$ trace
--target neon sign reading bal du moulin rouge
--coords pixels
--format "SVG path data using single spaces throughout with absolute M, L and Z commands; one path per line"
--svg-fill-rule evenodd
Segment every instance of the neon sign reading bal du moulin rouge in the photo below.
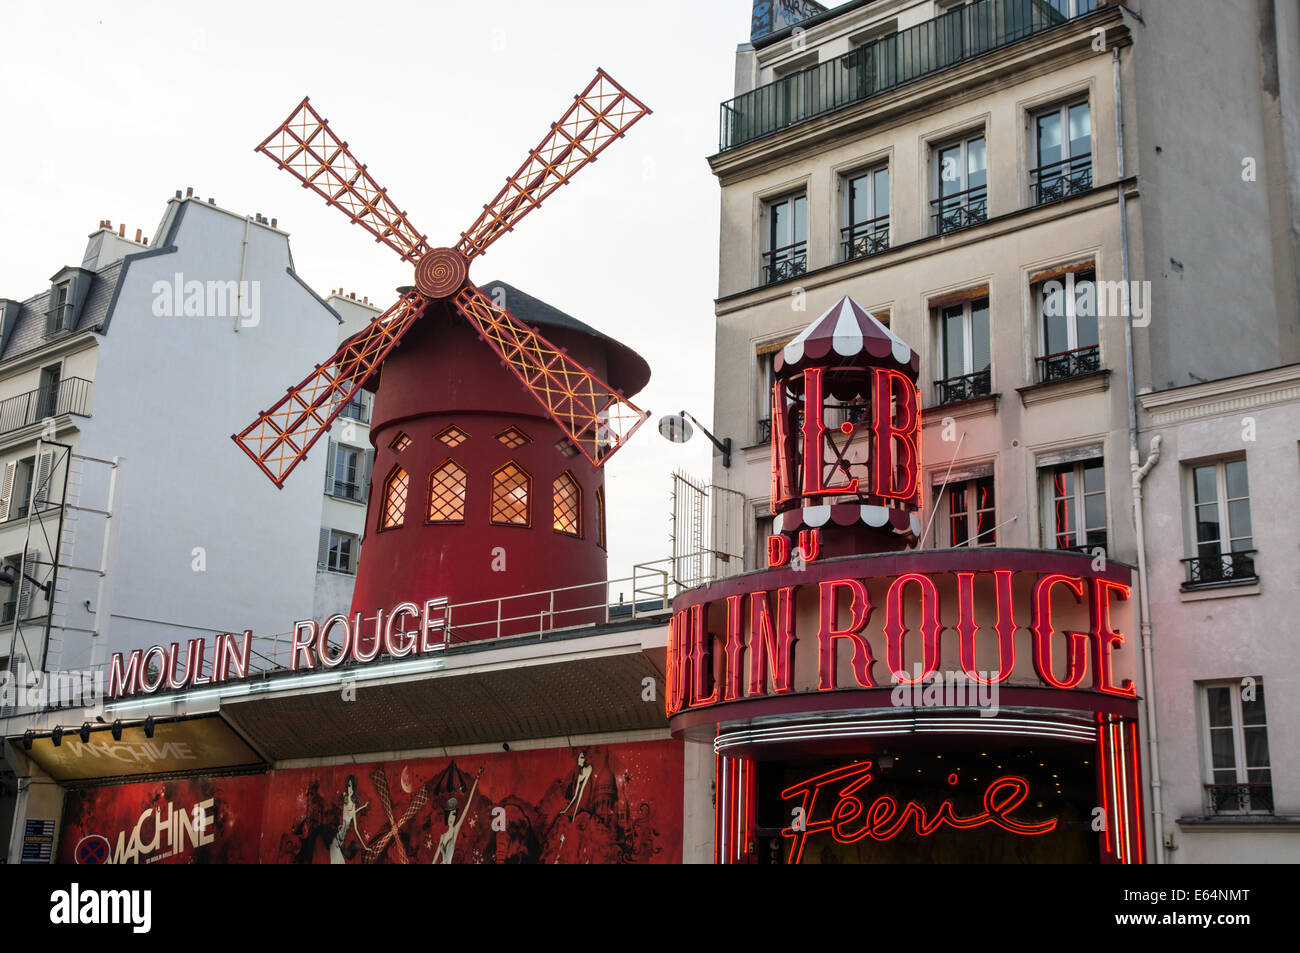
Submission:
M 380 609 L 372 620 L 359 613 L 352 617 L 339 613 L 321 622 L 302 620 L 294 623 L 290 646 L 289 671 L 339 668 L 346 663 L 369 664 L 382 655 L 393 660 L 445 650 L 447 598 L 441 597 L 425 600 L 421 606 L 407 600 L 388 610 Z M 212 657 L 210 669 L 205 665 L 209 645 L 203 637 L 165 647 L 159 645 L 112 655 L 106 696 L 112 699 L 167 690 L 181 690 L 215 685 L 249 677 L 253 633 L 245 629 L 241 636 L 220 633 L 211 645 Z

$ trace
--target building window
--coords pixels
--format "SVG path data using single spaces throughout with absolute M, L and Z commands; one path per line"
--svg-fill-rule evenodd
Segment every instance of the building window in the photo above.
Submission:
M 846 182 L 846 224 L 842 231 L 841 244 L 843 260 L 848 260 L 878 253 L 890 248 L 890 234 L 889 173 L 887 164 L 849 177 Z
M 342 417 L 355 420 L 362 423 L 368 422 L 365 390 L 358 389 L 344 405 L 341 413 Z
M 991 359 L 989 325 L 989 303 L 986 297 L 937 309 L 940 379 L 936 381 L 936 398 L 939 404 L 952 403 L 988 395 L 991 391 Z
M 41 369 L 38 392 L 38 416 L 45 418 L 55 416 L 59 411 L 59 394 L 61 375 L 61 364 L 55 364 Z
M 437 434 L 436 438 L 445 444 L 446 446 L 454 448 L 467 440 L 469 435 L 457 427 L 452 425 Z
M 491 523 L 497 525 L 530 526 L 530 499 L 531 479 L 529 474 L 514 462 L 510 462 L 493 473 L 492 480 Z
M 531 442 L 531 438 L 522 431 L 516 427 L 511 426 L 496 435 L 495 439 L 508 448 L 513 449 L 517 448 Z
M 597 516 L 598 522 L 598 544 L 601 549 L 607 549 L 606 534 L 606 525 L 605 504 L 603 488 L 597 488 L 596 493 Z
M 1039 317 L 1040 355 L 1036 360 L 1039 382 L 1046 383 L 1097 372 L 1100 368 L 1097 292 L 1094 273 L 1089 272 L 1067 273 L 1063 278 L 1047 280 L 1037 286 L 1035 295 Z
M 388 447 L 396 453 L 401 453 L 411 446 L 412 442 L 411 438 L 403 432 L 399 432 L 390 443 Z
M 553 529 L 563 534 L 581 537 L 581 489 L 572 475 L 566 472 L 560 475 L 553 483 Z
M 1085 101 L 1055 107 L 1034 116 L 1035 165 L 1030 174 L 1031 195 L 1034 205 L 1065 198 L 1092 189 L 1090 105 Z
M 358 450 L 342 445 L 336 444 L 333 477 L 333 496 L 355 501 L 360 499 L 361 491 L 359 476 L 361 454 Z
M 554 446 L 561 456 L 567 459 L 571 458 L 577 455 L 579 451 L 567 438 L 561 438 Z
M 759 570 L 767 567 L 767 541 L 770 535 L 774 535 L 775 517 L 767 510 L 765 505 L 762 509 L 756 510 L 754 518 L 754 544 L 747 554 L 746 564 L 746 570 Z
M 946 491 L 946 508 L 949 530 L 949 545 L 953 547 L 964 546 L 996 546 L 996 517 L 994 481 L 991 476 L 950 485 Z
M 807 269 L 807 200 L 805 195 L 795 195 L 769 203 L 767 209 L 766 250 L 763 257 L 763 280 L 765 284 L 783 280 L 804 274 Z
M 935 234 L 941 234 L 980 223 L 987 219 L 987 164 L 985 140 L 982 134 L 933 149 L 935 199 L 931 202 Z
M 1047 471 L 1044 484 L 1048 518 L 1047 537 L 1052 548 L 1064 550 L 1069 549 L 1089 552 L 1099 548 L 1105 551 L 1107 544 L 1106 501 L 1103 459 L 1092 459 L 1087 461 L 1057 465 Z
M 27 516 L 31 505 L 32 485 L 35 474 L 35 456 L 24 458 L 18 461 L 12 491 L 10 513 L 10 518 L 23 518 Z
M 1207 814 L 1273 812 L 1273 799 L 1263 680 L 1249 678 L 1238 681 L 1206 685 L 1203 693 L 1205 734 L 1203 738 L 1205 753 Z
M 465 505 L 467 489 L 467 472 L 452 459 L 447 459 L 430 473 L 428 487 L 428 499 L 427 522 L 432 523 L 463 523 L 465 518 Z
M 69 283 L 63 283 L 52 289 L 50 301 L 51 305 L 47 315 L 47 333 L 54 333 L 65 330 L 69 327 L 71 313 L 71 304 L 69 300 Z
M 401 466 L 395 466 L 386 480 L 384 486 L 384 507 L 381 517 L 381 529 L 397 528 L 403 526 L 405 509 L 409 488 L 409 475 Z
M 1255 566 L 1246 460 L 1238 459 L 1196 465 L 1189 468 L 1191 486 L 1189 515 L 1195 555 L 1183 561 L 1188 570 L 1183 589 L 1258 581 Z
M 354 574 L 356 570 L 357 541 L 355 536 L 331 530 L 330 533 L 327 565 L 328 571 L 350 574 Z

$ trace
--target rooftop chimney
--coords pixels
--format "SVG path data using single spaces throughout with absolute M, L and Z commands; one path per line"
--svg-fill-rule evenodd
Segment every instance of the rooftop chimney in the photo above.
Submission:
M 142 239 L 142 229 L 137 229 L 135 235 L 135 243 L 141 243 Z
M 186 187 L 186 198 L 192 198 L 193 194 L 193 187 Z
M 118 230 L 119 237 L 125 237 L 125 229 L 126 227 L 124 223 L 119 224 L 119 232 Z

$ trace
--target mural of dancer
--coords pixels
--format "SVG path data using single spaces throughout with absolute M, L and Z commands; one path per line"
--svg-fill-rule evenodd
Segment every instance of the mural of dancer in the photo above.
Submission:
M 447 801 L 446 821 L 447 829 L 441 836 L 435 849 L 433 864 L 451 864 L 453 857 L 457 838 L 474 798 L 482 771 L 480 767 L 467 798 L 464 809 L 458 813 L 457 799 L 453 797 Z
M 344 848 L 350 827 L 356 835 L 363 849 L 370 850 L 358 825 L 358 815 L 369 807 L 369 803 L 358 805 L 356 775 L 348 775 L 343 796 L 341 820 L 338 830 L 329 844 L 330 864 L 346 864 Z
M 586 762 L 586 751 L 580 751 L 577 757 L 577 771 L 572 784 L 573 793 L 570 802 L 560 814 L 565 816 L 571 808 L 575 808 L 574 815 L 581 809 L 581 801 L 594 774 L 594 767 Z

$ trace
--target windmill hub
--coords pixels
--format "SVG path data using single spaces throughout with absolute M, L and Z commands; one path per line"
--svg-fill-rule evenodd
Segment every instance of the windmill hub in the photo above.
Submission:
M 459 290 L 466 280 L 468 268 L 468 259 L 457 249 L 443 247 L 431 250 L 420 259 L 415 268 L 415 287 L 426 299 L 437 300 L 449 298 Z

